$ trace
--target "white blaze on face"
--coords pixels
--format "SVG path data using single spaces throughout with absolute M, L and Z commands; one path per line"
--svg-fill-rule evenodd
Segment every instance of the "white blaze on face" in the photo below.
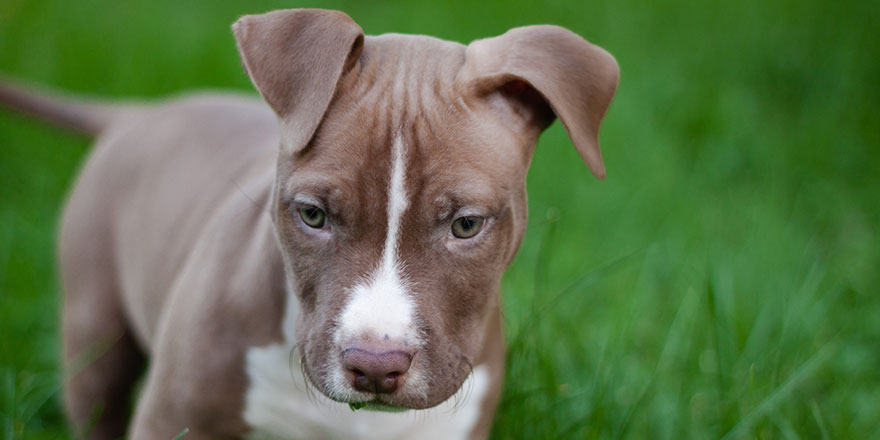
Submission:
M 387 214 L 388 222 L 387 234 L 379 267 L 366 283 L 355 286 L 352 290 L 349 301 L 340 314 L 338 322 L 339 326 L 334 336 L 334 342 L 338 345 L 344 344 L 355 338 L 363 337 L 381 340 L 386 337 L 407 342 L 410 346 L 420 343 L 414 324 L 415 303 L 410 298 L 400 261 L 397 257 L 401 218 L 408 205 L 407 194 L 404 186 L 405 178 L 405 167 L 404 148 L 401 138 L 397 136 L 392 147 L 392 166 L 390 182 Z

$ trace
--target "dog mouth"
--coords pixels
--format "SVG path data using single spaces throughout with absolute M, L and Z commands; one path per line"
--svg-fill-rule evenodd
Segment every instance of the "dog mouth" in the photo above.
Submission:
M 429 407 L 423 404 L 421 396 L 414 396 L 404 390 L 400 390 L 392 394 L 376 393 L 362 393 L 350 394 L 346 396 L 334 396 L 328 395 L 329 399 L 348 405 L 353 412 L 364 411 L 399 413 L 415 410 L 425 409 Z
M 390 404 L 377 400 L 372 400 L 372 401 L 349 403 L 349 406 L 352 411 L 364 410 L 382 412 L 399 413 L 409 411 L 410 408 Z

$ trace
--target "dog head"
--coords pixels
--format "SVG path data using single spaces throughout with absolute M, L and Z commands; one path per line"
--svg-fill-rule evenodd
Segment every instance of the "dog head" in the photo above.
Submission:
M 359 26 L 343 13 L 318 10 L 285 10 L 239 19 L 233 27 L 246 72 L 280 120 L 281 135 L 272 211 L 288 278 L 301 306 L 294 332 L 306 375 L 321 392 L 336 401 L 408 408 L 427 408 L 443 402 L 457 391 L 483 348 L 488 319 L 499 307 L 498 291 L 501 275 L 516 253 L 526 226 L 525 178 L 538 136 L 558 116 L 576 148 L 595 175 L 605 177 L 598 144 L 598 128 L 617 86 L 618 65 L 608 53 L 563 28 L 531 25 L 465 46 L 428 37 L 396 35 L 365 37 Z

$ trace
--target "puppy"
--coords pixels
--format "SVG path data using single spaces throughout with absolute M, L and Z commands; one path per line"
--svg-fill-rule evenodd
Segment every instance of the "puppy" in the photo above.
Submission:
M 358 25 L 341 12 L 299 9 L 242 17 L 233 27 L 243 65 L 264 101 L 230 95 L 195 95 L 156 104 L 118 106 L 52 99 L 6 85 L 0 87 L 0 102 L 96 136 L 97 141 L 66 206 L 60 237 L 61 275 L 64 289 L 63 334 L 66 364 L 73 377 L 65 384 L 66 405 L 74 425 L 85 431 L 98 413 L 91 438 L 171 439 L 188 429 L 185 439 L 258 438 L 484 438 L 488 433 L 501 388 L 504 355 L 499 300 L 500 277 L 517 252 L 527 223 L 525 179 L 538 135 L 558 117 L 578 152 L 597 178 L 605 174 L 598 143 L 599 126 L 619 81 L 614 57 L 569 31 L 555 26 L 527 26 L 467 46 L 430 37 L 392 34 L 366 38 Z M 130 425 L 126 404 L 147 358 L 148 373 Z

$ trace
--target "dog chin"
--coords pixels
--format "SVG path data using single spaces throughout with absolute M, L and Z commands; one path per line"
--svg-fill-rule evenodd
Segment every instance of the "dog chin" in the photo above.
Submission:
M 352 410 L 365 410 L 383 412 L 405 412 L 411 410 L 421 410 L 430 408 L 440 404 L 447 400 L 450 396 L 439 400 L 435 402 L 429 401 L 422 396 L 418 394 L 413 395 L 405 390 L 401 390 L 393 395 L 364 393 L 354 391 L 340 395 L 335 393 L 331 393 L 321 390 L 322 394 L 334 401 L 341 403 L 348 404 Z
M 379 412 L 401 413 L 413 410 L 422 410 L 429 409 L 443 403 L 453 396 L 451 396 L 436 402 L 428 402 L 419 398 L 411 399 L 401 396 L 391 396 L 377 395 L 366 399 L 360 398 L 353 398 L 338 399 L 328 395 L 328 397 L 335 401 L 346 404 L 354 411 L 363 410 Z
M 399 413 L 408 411 L 412 408 L 401 407 L 401 406 L 392 405 L 377 401 L 369 401 L 371 402 L 351 403 L 349 405 L 353 412 L 361 409 L 369 411 Z

